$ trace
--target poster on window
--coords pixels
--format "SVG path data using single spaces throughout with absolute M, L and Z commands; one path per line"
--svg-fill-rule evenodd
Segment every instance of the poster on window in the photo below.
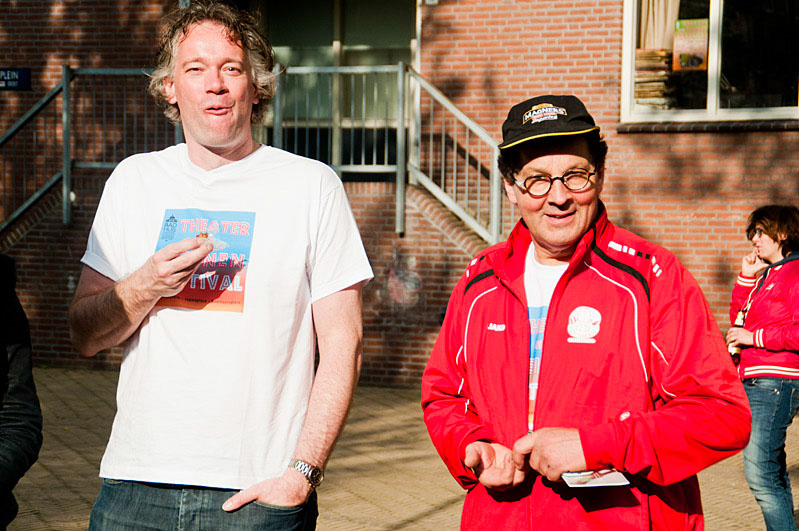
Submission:
M 678 19 L 675 24 L 675 31 L 673 45 L 672 66 L 674 71 L 699 70 L 707 70 L 707 59 L 708 41 L 709 19 Z

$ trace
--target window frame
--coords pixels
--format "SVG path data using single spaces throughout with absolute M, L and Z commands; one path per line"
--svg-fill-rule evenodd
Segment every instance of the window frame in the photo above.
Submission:
M 622 123 L 681 122 L 702 122 L 799 119 L 799 105 L 790 107 L 741 108 L 731 109 L 720 108 L 721 34 L 721 25 L 724 0 L 710 0 L 708 56 L 708 78 L 707 101 L 705 109 L 636 109 L 634 95 L 634 71 L 635 53 L 640 12 L 640 0 L 624 0 L 623 11 L 622 63 L 621 82 L 621 110 L 620 117 Z

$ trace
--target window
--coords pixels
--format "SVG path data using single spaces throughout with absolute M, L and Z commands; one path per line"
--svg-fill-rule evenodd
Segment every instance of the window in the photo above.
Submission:
M 264 4 L 269 38 L 275 49 L 276 58 L 281 65 L 300 66 L 328 66 L 395 65 L 400 61 L 411 62 L 411 41 L 415 36 L 416 2 L 388 0 L 251 0 L 253 5 Z
M 799 119 L 799 56 L 796 52 L 799 41 L 799 1 L 785 0 L 625 0 L 622 69 L 622 122 L 701 121 Z

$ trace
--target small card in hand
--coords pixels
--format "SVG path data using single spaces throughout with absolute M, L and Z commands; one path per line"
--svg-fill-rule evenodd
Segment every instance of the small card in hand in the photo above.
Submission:
M 623 474 L 614 469 L 604 469 L 596 471 L 571 472 L 563 473 L 561 477 L 570 487 L 588 487 L 611 486 L 619 486 L 628 485 L 629 481 L 625 478 Z

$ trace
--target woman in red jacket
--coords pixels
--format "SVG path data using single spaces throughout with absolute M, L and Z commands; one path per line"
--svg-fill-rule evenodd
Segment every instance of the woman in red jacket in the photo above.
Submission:
M 749 486 L 761 508 L 768 530 L 795 530 L 790 480 L 787 472 L 785 448 L 786 431 L 799 407 L 799 209 L 793 206 L 766 205 L 750 213 L 746 229 L 747 237 L 753 242 L 754 250 L 742 258 L 741 272 L 733 290 L 730 312 L 732 327 L 727 334 L 727 344 L 741 351 L 738 368 L 752 410 L 752 428 L 750 441 L 744 451 L 745 473 Z

